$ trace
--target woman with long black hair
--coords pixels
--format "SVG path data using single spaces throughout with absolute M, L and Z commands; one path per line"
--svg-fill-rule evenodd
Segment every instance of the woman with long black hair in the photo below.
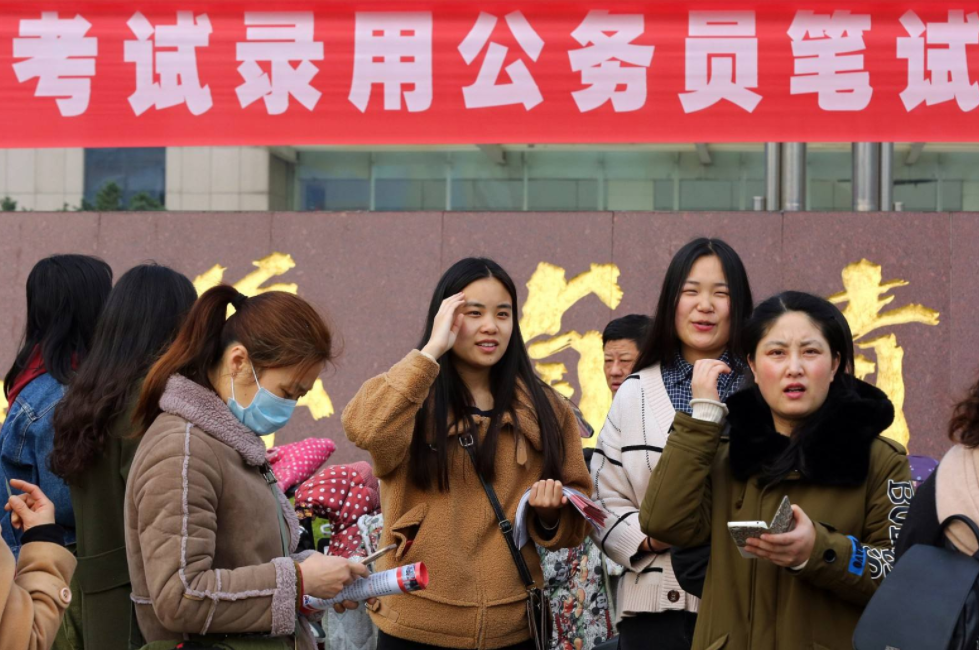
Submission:
M 3 481 L 18 479 L 39 486 L 55 506 L 56 522 L 65 529 L 65 544 L 72 545 L 75 541 L 75 521 L 67 485 L 50 471 L 48 463 L 54 440 L 53 421 L 54 406 L 63 397 L 67 385 L 88 353 L 97 321 L 112 286 L 112 270 L 106 263 L 94 257 L 82 255 L 55 255 L 39 261 L 33 268 L 27 280 L 27 315 L 23 343 L 4 379 L 4 388 L 9 410 L 0 432 L 0 468 Z M 3 537 L 16 559 L 21 547 L 20 531 L 11 526 L 9 511 L 0 522 Z
M 636 371 L 621 383 L 600 436 L 592 464 L 596 500 L 614 515 L 614 523 L 594 538 L 604 552 L 627 571 L 619 582 L 616 608 L 620 649 L 646 648 L 652 638 L 662 650 L 686 650 L 692 643 L 698 599 L 683 589 L 673 567 L 671 547 L 641 532 L 636 514 L 669 435 L 676 413 L 688 413 L 694 364 L 703 359 L 719 359 L 729 364 L 733 372 L 720 377 L 718 389 L 723 400 L 739 388 L 746 370 L 738 342 L 743 323 L 752 312 L 752 297 L 745 269 L 736 251 L 721 239 L 697 238 L 676 252 L 664 278 L 655 316 L 635 365 Z M 700 554 L 706 559 L 707 548 Z
M 562 496 L 562 485 L 589 493 L 592 487 L 580 448 L 580 435 L 574 414 L 564 400 L 535 376 L 520 332 L 516 288 L 508 274 L 496 262 L 483 258 L 466 258 L 451 266 L 438 282 L 431 301 L 424 334 L 419 346 L 387 372 L 366 382 L 342 414 L 348 438 L 371 454 L 381 488 L 385 527 L 380 545 L 397 544 L 397 550 L 380 560 L 380 570 L 423 560 L 432 576 L 427 591 L 382 598 L 372 606 L 372 619 L 380 629 L 378 650 L 444 648 L 533 648 L 526 615 L 527 592 L 476 472 L 493 486 L 507 518 L 513 522 L 520 499 L 530 489 L 528 526 L 531 539 L 547 549 L 576 546 L 584 539 L 585 523 Z M 520 552 L 538 587 L 541 581 L 540 559 L 533 544 L 526 544 Z M 476 468 L 462 443 L 475 449 Z
M 55 440 L 51 460 L 52 471 L 68 483 L 76 517 L 78 571 L 77 576 L 81 606 L 81 647 L 126 650 L 139 633 L 132 614 L 123 520 L 126 481 L 139 441 L 131 418 L 142 380 L 152 364 L 171 342 L 197 296 L 192 282 L 183 275 L 160 264 L 142 264 L 124 273 L 110 293 L 93 338 L 90 353 L 54 413 Z

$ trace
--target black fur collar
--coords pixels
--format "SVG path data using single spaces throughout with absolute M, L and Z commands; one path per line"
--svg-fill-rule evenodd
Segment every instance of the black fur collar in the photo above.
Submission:
M 893 405 L 881 390 L 863 381 L 852 379 L 850 389 L 835 385 L 829 394 L 827 408 L 817 416 L 820 420 L 797 435 L 804 436 L 794 441 L 798 450 L 789 450 L 791 439 L 776 432 L 770 410 L 756 387 L 748 387 L 728 399 L 730 434 L 730 464 L 734 476 L 742 481 L 762 472 L 764 467 L 784 453 L 797 453 L 799 457 L 798 468 L 806 479 L 819 484 L 851 486 L 861 484 L 866 478 L 869 467 L 870 450 L 873 440 L 891 424 L 894 418 Z

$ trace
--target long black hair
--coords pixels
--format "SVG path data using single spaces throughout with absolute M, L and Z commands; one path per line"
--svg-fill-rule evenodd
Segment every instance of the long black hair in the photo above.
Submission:
M 456 263 L 446 271 L 439 281 L 432 296 L 424 333 L 418 346 L 421 350 L 431 337 L 435 317 L 445 299 L 462 291 L 471 283 L 486 278 L 495 278 L 506 288 L 513 306 L 513 329 L 506 352 L 490 371 L 490 386 L 495 401 L 487 433 L 483 441 L 477 439 L 475 422 L 469 410 L 475 404 L 472 395 L 456 369 L 451 350 L 439 359 L 441 369 L 425 405 L 417 415 L 411 449 L 410 477 L 413 483 L 422 489 L 430 489 L 434 483 L 441 492 L 449 489 L 448 431 L 453 424 L 463 427 L 463 433 L 472 433 L 475 441 L 479 472 L 490 481 L 493 477 L 497 442 L 503 414 L 514 412 L 519 384 L 527 392 L 541 432 L 543 456 L 542 478 L 560 478 L 565 456 L 565 446 L 559 423 L 550 399 L 552 390 L 535 375 L 520 331 L 516 287 L 509 275 L 494 261 L 484 258 L 465 258 Z M 429 431 L 434 431 L 434 439 L 430 438 Z
M 13 363 L 4 378 L 5 396 L 9 393 L 18 376 L 24 370 L 34 351 L 38 346 L 47 373 L 61 384 L 67 384 L 71 378 L 73 362 L 80 363 L 87 354 L 95 327 L 112 285 L 112 270 L 105 262 L 92 256 L 70 254 L 53 256 L 40 260 L 31 270 L 26 284 L 27 316 L 22 343 Z
M 752 296 L 748 278 L 741 259 L 731 246 L 719 239 L 702 237 L 693 240 L 682 247 L 673 257 L 663 281 L 652 327 L 649 328 L 634 367 L 636 371 L 661 363 L 670 363 L 681 347 L 676 328 L 676 308 L 684 285 L 694 264 L 702 257 L 716 256 L 719 260 L 728 285 L 730 299 L 730 324 L 728 348 L 735 358 L 740 360 L 745 357 L 740 344 L 743 323 L 752 313 Z
M 125 414 L 150 366 L 172 341 L 196 297 L 196 291 L 187 277 L 165 266 L 144 263 L 123 274 L 109 296 L 97 326 L 88 357 L 73 379 L 65 396 L 56 407 L 54 415 L 55 437 L 50 461 L 52 472 L 73 483 L 98 458 L 117 419 Z
M 794 429 L 786 450 L 763 468 L 759 480 L 762 485 L 770 485 L 778 482 L 794 469 L 801 466 L 803 442 L 819 429 L 826 416 L 838 407 L 838 400 L 852 393 L 855 389 L 853 340 L 849 324 L 839 309 L 823 298 L 802 292 L 786 291 L 764 301 L 756 307 L 751 317 L 744 326 L 742 334 L 742 347 L 746 352 L 749 360 L 754 361 L 758 345 L 779 318 L 788 313 L 795 312 L 805 314 L 819 330 L 829 345 L 832 357 L 839 360 L 838 368 L 830 386 L 826 401 Z M 752 380 L 743 390 L 753 391 L 756 400 L 765 405 L 760 389 Z

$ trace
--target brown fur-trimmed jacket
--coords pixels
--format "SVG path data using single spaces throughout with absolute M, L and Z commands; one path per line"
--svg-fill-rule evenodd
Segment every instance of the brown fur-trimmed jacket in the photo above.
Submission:
M 138 623 L 146 641 L 181 640 L 184 634 L 262 634 L 290 638 L 298 634 L 301 647 L 312 648 L 312 639 L 296 630 L 297 582 L 295 562 L 303 557 L 284 554 L 278 509 L 288 526 L 289 548 L 294 553 L 299 540 L 299 525 L 294 511 L 276 484 L 270 487 L 260 470 L 265 462 L 265 445 L 259 437 L 239 422 L 216 393 L 176 374 L 170 378 L 159 406 L 163 411 L 143 437 L 132 464 L 126 488 L 125 525 L 127 554 Z
M 426 400 L 439 371 L 439 365 L 415 350 L 388 371 L 366 382 L 343 412 L 343 425 L 349 439 L 372 455 L 375 473 L 381 482 L 381 502 L 386 524 L 380 545 L 397 544 L 397 550 L 378 561 L 378 571 L 422 560 L 429 569 L 430 581 L 426 591 L 382 598 L 372 610 L 372 620 L 384 632 L 400 639 L 455 648 L 500 648 L 529 639 L 525 608 L 526 594 L 488 500 L 464 449 L 456 443 L 449 448 L 450 490 L 421 490 L 409 480 L 410 447 L 416 415 Z M 513 521 L 521 496 L 540 478 L 543 458 L 541 436 L 535 413 L 518 398 L 515 416 L 505 414 L 499 437 L 493 485 L 507 517 Z M 593 486 L 580 449 L 580 436 L 575 416 L 564 400 L 555 394 L 552 403 L 563 433 L 566 452 L 561 481 L 588 496 Z M 528 522 L 532 540 L 549 549 L 577 546 L 584 540 L 586 523 L 570 505 L 563 510 L 557 529 L 550 539 L 543 539 L 533 522 Z M 539 586 L 542 581 L 539 556 L 533 544 L 527 544 L 521 551 Z M 480 438 L 485 436 L 490 419 L 476 416 Z M 453 444 L 459 437 L 450 432 Z

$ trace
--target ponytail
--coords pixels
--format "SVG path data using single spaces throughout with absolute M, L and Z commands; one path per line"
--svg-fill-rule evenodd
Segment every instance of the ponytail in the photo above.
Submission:
M 332 360 L 332 334 L 322 318 L 311 305 L 301 298 L 284 292 L 273 291 L 247 298 L 230 285 L 219 285 L 202 294 L 192 308 L 172 345 L 152 367 L 146 377 L 134 416 L 134 424 L 141 437 L 161 413 L 159 403 L 171 375 L 179 374 L 210 390 L 214 390 L 208 374 L 220 361 L 227 347 L 238 342 L 247 349 L 252 366 L 260 369 L 296 366 L 300 375 L 315 365 Z M 228 306 L 234 306 L 237 312 L 227 318 Z
M 227 309 L 239 291 L 227 285 L 219 285 L 204 293 L 194 304 L 173 344 L 153 366 L 146 376 L 134 416 L 134 422 L 142 436 L 160 413 L 159 404 L 170 375 L 179 373 L 198 384 L 213 389 L 208 378 L 208 372 L 224 351 L 220 345 Z

